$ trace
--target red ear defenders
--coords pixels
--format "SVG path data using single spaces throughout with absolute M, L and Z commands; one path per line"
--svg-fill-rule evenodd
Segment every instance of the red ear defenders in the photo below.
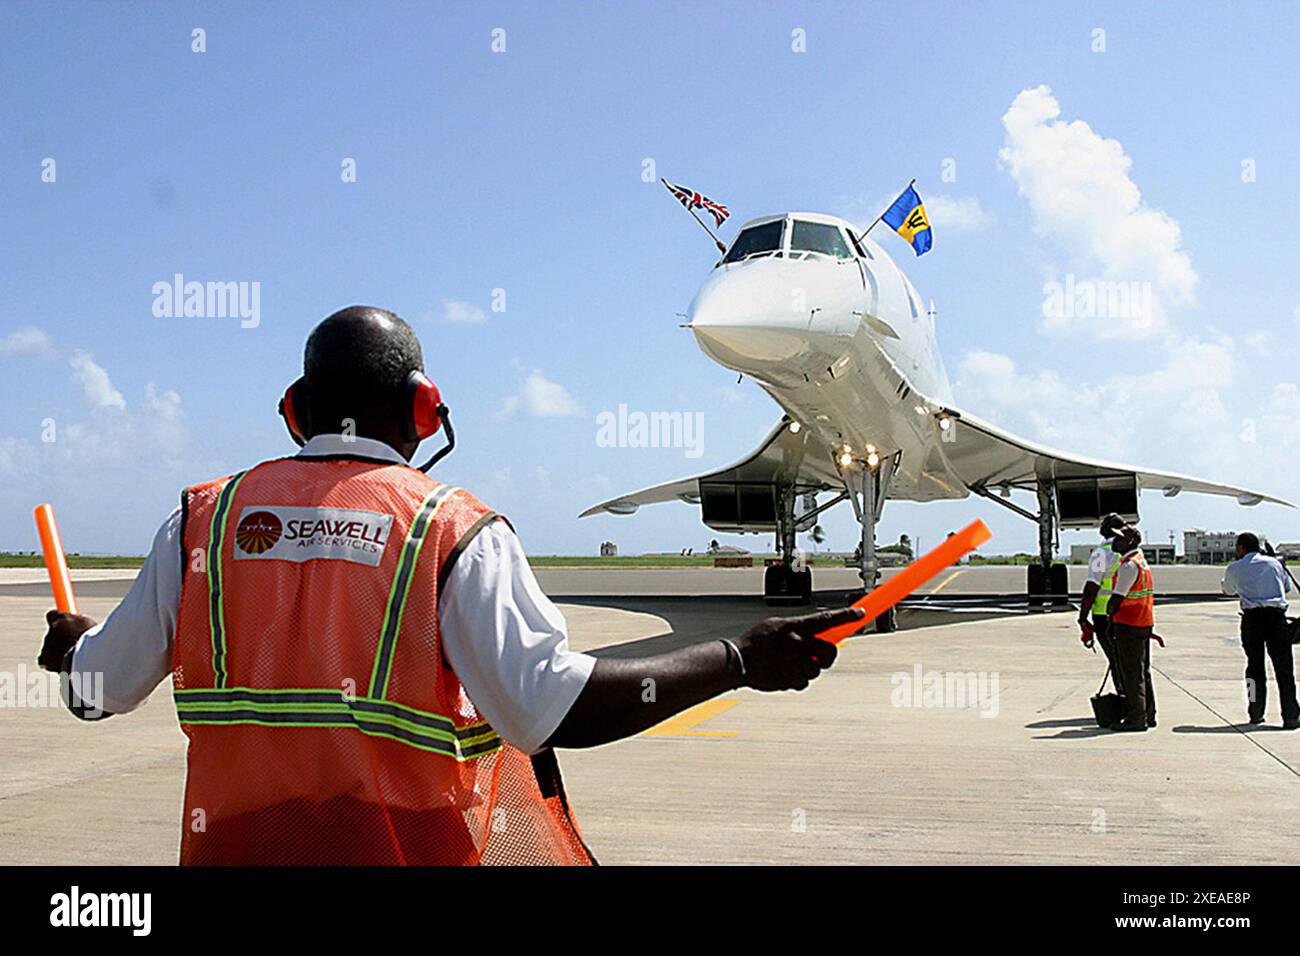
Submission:
M 448 444 L 420 469 L 426 471 L 438 460 L 450 451 L 455 441 L 447 407 L 443 404 L 439 388 L 420 370 L 412 370 L 407 377 L 404 397 L 398 408 L 402 434 L 405 440 L 415 442 L 433 436 L 446 423 Z M 279 402 L 278 409 L 293 440 L 301 447 L 305 444 L 312 431 L 310 393 L 310 385 L 304 375 L 290 385 Z

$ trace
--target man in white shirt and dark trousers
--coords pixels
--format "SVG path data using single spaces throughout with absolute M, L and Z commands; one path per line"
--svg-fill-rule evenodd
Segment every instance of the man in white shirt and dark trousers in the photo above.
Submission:
M 1248 719 L 1251 724 L 1262 724 L 1267 700 L 1267 679 L 1265 653 L 1271 658 L 1281 700 L 1281 712 L 1284 729 L 1300 729 L 1300 705 L 1297 700 L 1292 647 L 1286 621 L 1287 600 L 1285 594 L 1291 590 L 1290 578 L 1280 561 L 1262 553 L 1258 535 L 1244 531 L 1236 540 L 1237 560 L 1227 567 L 1223 580 L 1223 592 L 1239 596 L 1241 611 L 1241 642 L 1247 658 L 1246 679 L 1248 698 Z
M 1128 523 L 1117 513 L 1109 513 L 1101 519 L 1099 531 L 1104 541 L 1091 552 L 1087 577 L 1081 595 L 1078 621 L 1085 646 L 1092 647 L 1094 640 L 1100 644 L 1108 662 L 1117 692 L 1123 694 L 1119 663 L 1110 629 L 1107 614 L 1108 603 L 1114 589 L 1114 582 L 1122 557 L 1113 549 L 1113 540 Z M 1092 632 L 1088 631 L 1090 613 Z

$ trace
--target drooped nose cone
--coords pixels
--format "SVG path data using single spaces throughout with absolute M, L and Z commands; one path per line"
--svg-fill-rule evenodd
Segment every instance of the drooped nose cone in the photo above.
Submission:
M 761 378 L 785 378 L 806 366 L 823 368 L 827 358 L 842 351 L 842 321 L 849 313 L 849 303 L 839 290 L 844 277 L 853 278 L 835 263 L 812 263 L 769 257 L 718 267 L 702 287 L 691 306 L 689 324 L 701 349 L 714 360 L 729 368 Z

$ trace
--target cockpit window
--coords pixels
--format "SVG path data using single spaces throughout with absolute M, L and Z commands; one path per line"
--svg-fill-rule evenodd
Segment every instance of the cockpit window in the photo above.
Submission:
M 738 235 L 723 260 L 728 263 L 735 262 L 756 254 L 771 254 L 780 250 L 784 220 L 775 220 L 742 230 Z
M 831 224 L 794 220 L 791 241 L 791 253 L 802 251 L 814 252 L 832 256 L 838 259 L 851 259 L 853 255 L 839 227 Z

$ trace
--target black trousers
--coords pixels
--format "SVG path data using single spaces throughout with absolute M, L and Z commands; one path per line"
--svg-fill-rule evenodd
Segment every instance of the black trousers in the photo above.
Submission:
M 1281 704 L 1281 713 L 1284 721 L 1300 717 L 1300 706 L 1297 702 L 1292 646 L 1287 632 L 1285 612 L 1278 608 L 1252 608 L 1242 612 L 1241 625 L 1241 642 L 1247 658 L 1246 676 L 1248 699 L 1248 713 L 1251 718 L 1263 717 L 1267 701 L 1267 675 L 1265 663 L 1265 652 L 1271 658 Z
M 1127 709 L 1124 721 L 1134 724 L 1150 724 L 1156 721 L 1156 706 L 1150 671 L 1150 646 L 1153 627 L 1139 627 L 1111 622 L 1111 633 L 1120 663 L 1120 672 Z
M 1113 637 L 1110 631 L 1109 618 L 1105 615 L 1094 614 L 1092 620 L 1096 639 L 1102 650 L 1110 666 L 1112 679 L 1117 693 L 1123 694 L 1123 683 L 1120 668 L 1120 664 Z

